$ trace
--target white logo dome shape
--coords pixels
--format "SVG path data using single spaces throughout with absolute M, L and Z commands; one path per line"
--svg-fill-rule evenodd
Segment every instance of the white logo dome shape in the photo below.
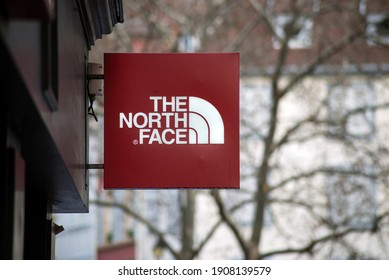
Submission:
M 197 97 L 189 97 L 189 144 L 224 144 L 224 125 L 223 120 L 220 114 L 216 108 L 212 104 L 205 100 Z

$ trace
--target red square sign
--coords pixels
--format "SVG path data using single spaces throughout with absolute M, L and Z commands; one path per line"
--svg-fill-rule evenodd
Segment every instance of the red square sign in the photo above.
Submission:
M 209 54 L 111 54 L 104 55 L 104 188 L 239 188 L 239 53 Z

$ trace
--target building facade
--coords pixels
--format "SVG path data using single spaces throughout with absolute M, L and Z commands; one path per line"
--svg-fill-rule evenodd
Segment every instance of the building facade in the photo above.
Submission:
M 96 40 L 111 32 L 116 23 L 123 21 L 122 5 L 121 1 L 28 1 L 22 0 L 10 1 L 0 1 L 0 39 L 1 81 L 6 101 L 2 103 L 1 158 L 6 169 L 2 169 L 0 199 L 0 253 L 2 259 L 53 259 L 55 236 L 64 228 L 54 223 L 52 217 L 52 213 L 87 213 L 89 208 L 88 155 L 88 132 L 87 125 L 89 101 L 88 76 L 89 50 Z

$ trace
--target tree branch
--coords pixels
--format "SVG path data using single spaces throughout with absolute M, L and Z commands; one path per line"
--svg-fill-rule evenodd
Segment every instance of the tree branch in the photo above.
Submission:
M 348 170 L 336 168 L 324 167 L 320 167 L 309 171 L 299 173 L 282 180 L 278 183 L 273 185 L 269 190 L 269 192 L 271 192 L 280 188 L 291 182 L 306 178 L 309 178 L 315 176 L 319 174 L 336 174 L 357 175 L 375 179 L 378 175 L 369 173 L 359 170 L 353 170 L 355 169 Z
M 288 84 L 284 89 L 282 89 L 280 94 L 283 96 L 289 92 L 292 88 L 307 76 L 313 74 L 317 68 L 325 62 L 334 55 L 342 50 L 356 40 L 362 37 L 366 28 L 362 27 L 344 37 L 340 40 L 329 46 L 322 51 L 320 53 L 306 68 L 305 70 L 295 76 Z
M 158 236 L 165 245 L 168 250 L 176 259 L 180 258 L 179 254 L 176 252 L 164 236 L 164 234 L 156 227 L 145 218 L 143 216 L 126 206 L 121 203 L 116 202 L 112 202 L 97 200 L 93 200 L 89 202 L 98 206 L 105 207 L 111 207 L 120 209 L 126 214 L 131 216 L 143 224 L 153 233 Z
M 318 108 L 318 109 L 315 113 L 308 117 L 302 120 L 295 123 L 292 127 L 287 130 L 278 142 L 274 144 L 272 148 L 272 152 L 279 148 L 285 144 L 289 142 L 290 137 L 296 132 L 304 125 L 308 123 L 314 123 L 319 113 L 321 108 Z
M 272 35 L 273 36 L 278 40 L 281 41 L 281 39 L 275 31 L 275 29 L 272 21 L 269 16 L 266 12 L 265 9 L 263 9 L 261 4 L 256 0 L 250 0 L 250 3 L 251 5 L 254 9 L 264 20 Z
M 389 216 L 389 211 L 376 217 L 375 224 L 372 229 L 354 228 L 350 228 L 344 229 L 340 231 L 335 231 L 329 234 L 323 236 L 319 238 L 315 239 L 303 246 L 294 248 L 289 248 L 271 251 L 260 255 L 261 259 L 270 257 L 276 255 L 286 254 L 291 253 L 310 253 L 316 245 L 328 241 L 346 236 L 348 234 L 353 233 L 374 232 L 378 230 L 379 224 L 385 217 Z
M 239 230 L 239 229 L 233 221 L 232 218 L 226 210 L 225 211 L 224 205 L 220 196 L 220 194 L 219 190 L 213 190 L 211 193 L 215 201 L 219 211 L 219 213 L 222 219 L 227 225 L 231 230 L 233 233 L 245 254 L 246 258 L 248 257 L 248 249 L 245 241 L 242 235 Z
M 320 243 L 324 242 L 344 236 L 349 233 L 352 232 L 356 232 L 357 230 L 352 229 L 348 229 L 341 232 L 334 232 L 330 234 L 324 236 L 317 239 L 313 240 L 309 243 L 301 247 L 293 248 L 289 248 L 271 251 L 263 254 L 261 255 L 261 259 L 270 257 L 276 255 L 286 254 L 291 253 L 307 253 L 311 252 L 316 245 Z M 363 230 L 358 230 L 361 231 Z
M 240 31 L 232 42 L 232 43 L 227 46 L 223 51 L 226 52 L 231 52 L 236 51 L 243 42 L 247 37 L 261 21 L 262 18 L 260 16 L 256 15 L 248 22 L 245 25 Z

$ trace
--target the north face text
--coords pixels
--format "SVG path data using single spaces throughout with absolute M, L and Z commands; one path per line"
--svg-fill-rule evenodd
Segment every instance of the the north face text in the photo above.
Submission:
M 165 144 L 169 145 L 174 144 L 224 144 L 224 126 L 223 121 L 218 111 L 212 104 L 205 100 L 197 97 L 177 96 L 168 97 L 164 96 L 150 96 L 149 98 L 152 104 L 153 112 L 119 113 L 119 128 L 139 129 L 139 138 L 132 141 L 135 144 Z

